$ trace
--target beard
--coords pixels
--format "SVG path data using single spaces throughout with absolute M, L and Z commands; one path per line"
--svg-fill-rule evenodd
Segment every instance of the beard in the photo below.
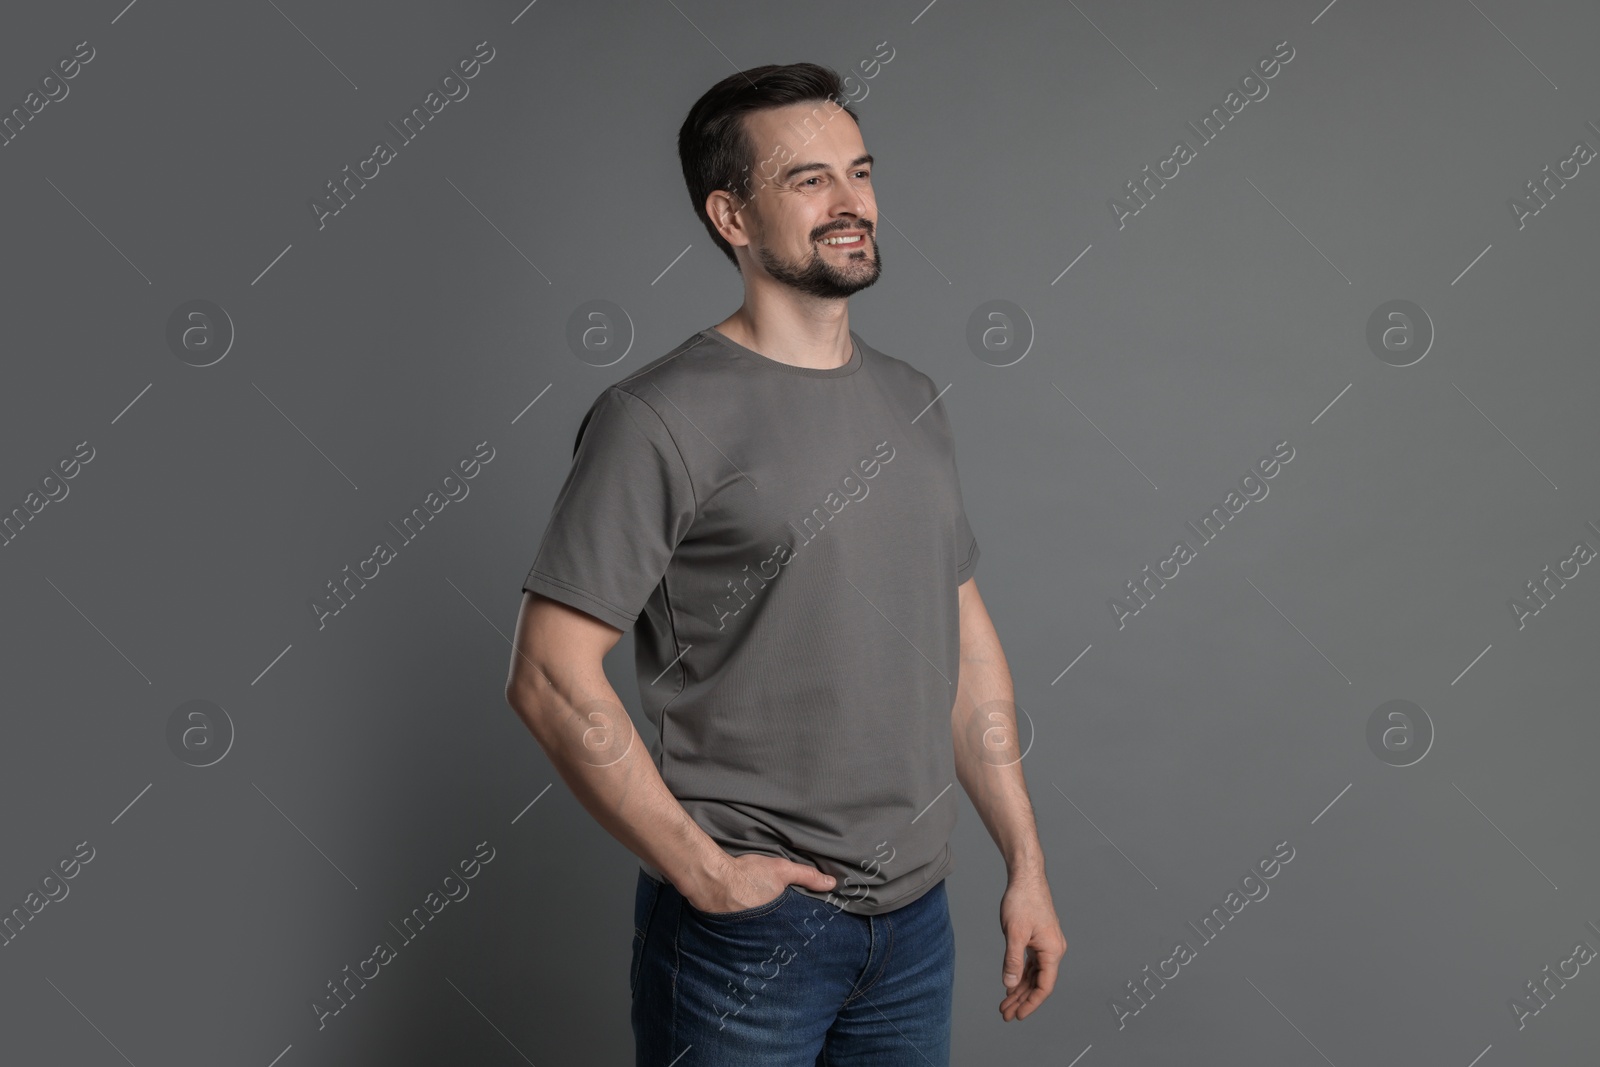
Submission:
M 775 280 L 808 295 L 823 298 L 845 298 L 873 284 L 881 274 L 881 258 L 874 236 L 869 232 L 864 239 L 864 247 L 850 254 L 845 266 L 836 266 L 821 255 L 819 246 L 813 243 L 809 257 L 798 261 L 784 260 L 765 245 L 757 246 L 756 255 L 763 267 Z

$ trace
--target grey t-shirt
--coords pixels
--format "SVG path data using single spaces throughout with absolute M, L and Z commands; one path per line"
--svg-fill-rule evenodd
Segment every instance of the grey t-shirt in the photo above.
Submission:
M 523 586 L 634 634 L 641 708 L 658 733 L 650 749 L 665 784 L 699 826 L 730 855 L 758 852 L 812 865 L 838 879 L 834 891 L 795 890 L 861 915 L 880 914 L 915 901 L 953 869 L 949 839 L 957 813 L 951 718 L 959 667 L 958 585 L 973 575 L 980 553 L 962 505 L 951 428 L 933 380 L 912 366 L 869 347 L 852 331 L 851 361 L 835 369 L 802 368 L 770 359 L 708 327 L 598 395 L 579 428 L 574 458 Z

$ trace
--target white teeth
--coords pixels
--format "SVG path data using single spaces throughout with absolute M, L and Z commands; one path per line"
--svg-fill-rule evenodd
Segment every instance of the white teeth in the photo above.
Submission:
M 861 239 L 861 235 L 854 235 L 847 237 L 837 237 L 825 238 L 821 243 L 834 244 L 849 244 L 858 243 Z

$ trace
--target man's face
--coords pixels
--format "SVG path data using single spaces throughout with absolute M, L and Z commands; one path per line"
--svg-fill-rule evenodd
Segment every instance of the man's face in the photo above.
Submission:
M 871 161 L 853 118 L 827 101 L 762 110 L 745 116 L 746 129 L 756 153 L 746 201 L 739 218 L 753 256 L 773 279 L 809 295 L 825 298 L 844 298 L 876 282 L 881 268 L 875 237 L 876 207 L 871 182 Z M 829 238 L 852 238 L 844 243 L 830 243 Z

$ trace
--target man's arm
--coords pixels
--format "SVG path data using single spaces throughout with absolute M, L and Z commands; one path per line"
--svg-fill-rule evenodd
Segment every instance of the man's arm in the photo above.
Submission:
M 972 578 L 959 587 L 960 635 L 960 671 L 951 721 L 957 776 L 1004 857 L 1009 883 L 999 911 L 1006 944 L 1002 973 L 1008 993 L 1000 1005 L 1001 1016 L 1008 1021 L 1026 1017 L 1051 993 L 1065 945 L 1048 887 L 1043 852 L 1023 774 L 1012 681 L 1000 641 Z
M 1009 878 L 1044 877 L 1044 858 L 1023 774 L 1012 682 L 1008 665 L 997 634 L 976 587 L 973 577 L 958 588 L 960 611 L 960 671 L 951 720 L 956 768 L 959 780 L 1004 857 Z
M 698 826 L 664 784 L 647 748 L 603 671 L 603 657 L 620 639 L 623 632 L 578 610 L 541 595 L 525 591 L 505 696 L 583 806 L 612 836 L 667 877 L 687 898 L 712 900 L 729 862 L 728 855 Z

